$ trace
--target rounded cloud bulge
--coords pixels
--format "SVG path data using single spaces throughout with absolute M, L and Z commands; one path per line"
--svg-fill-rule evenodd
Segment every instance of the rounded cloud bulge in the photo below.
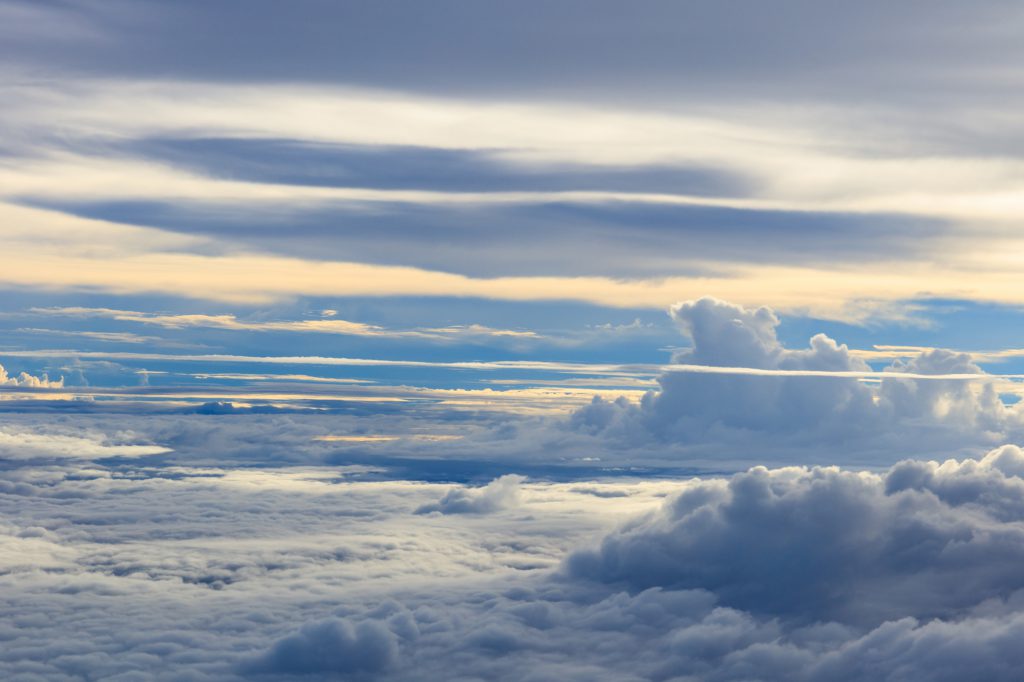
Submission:
M 1024 454 L 1017 446 L 1005 446 L 980 459 L 942 463 L 907 460 L 881 474 L 844 470 L 835 467 L 766 469 L 760 466 L 726 480 L 695 482 L 653 514 L 640 518 L 605 537 L 596 549 L 575 552 L 565 565 L 570 576 L 638 589 L 710 589 L 726 605 L 767 616 L 804 622 L 833 621 L 869 626 L 908 616 L 925 619 L 962 616 L 987 599 L 1004 599 L 1024 587 L 1024 576 L 1017 570 L 1024 556 L 1024 481 L 1018 476 L 1024 466 Z
M 659 387 L 646 393 L 639 404 L 597 397 L 570 417 L 570 429 L 628 447 L 644 443 L 688 447 L 697 452 L 785 452 L 788 456 L 803 452 L 815 462 L 815 450 L 832 458 L 847 451 L 855 460 L 889 464 L 909 454 L 959 456 L 1016 439 L 1024 423 L 1020 409 L 1000 401 L 995 376 L 987 375 L 968 354 L 939 349 L 926 350 L 907 360 L 897 360 L 877 371 L 855 352 L 822 333 L 814 335 L 805 349 L 789 349 L 777 338 L 778 316 L 768 307 L 753 309 L 712 298 L 704 298 L 672 305 L 669 313 L 692 346 L 676 353 L 658 380 Z
M 460 590 L 407 595 L 402 601 L 344 609 L 350 616 L 301 626 L 251 658 L 241 669 L 278 680 L 299 674 L 337 675 L 339 679 L 682 680 L 787 682 L 804 681 L 1016 680 L 1024 657 L 1017 643 L 1024 632 L 1024 579 L 1018 569 L 1024 556 L 1024 450 L 1007 445 L 978 459 L 943 462 L 907 460 L 879 473 L 821 467 L 755 468 L 728 478 L 685 482 L 657 509 L 627 521 L 589 546 L 570 553 L 557 571 L 461 586 Z

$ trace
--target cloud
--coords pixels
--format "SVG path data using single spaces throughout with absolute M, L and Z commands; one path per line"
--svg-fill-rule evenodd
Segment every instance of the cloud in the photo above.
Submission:
M 337 311 L 323 311 L 325 319 L 290 320 L 280 321 L 243 321 L 231 314 L 156 314 L 103 308 L 63 307 L 59 308 L 35 308 L 30 312 L 46 315 L 58 315 L 80 317 L 103 317 L 120 321 L 147 324 L 175 330 L 189 328 L 208 328 L 238 331 L 277 332 L 305 332 L 374 337 L 412 337 L 422 339 L 447 340 L 459 336 L 505 336 L 523 338 L 540 338 L 535 332 L 514 330 L 496 329 L 476 324 L 417 330 L 396 330 L 370 324 L 334 319 Z M 89 332 L 75 332 L 82 335 Z
M 0 386 L 8 386 L 30 388 L 62 388 L 64 384 L 64 377 L 57 380 L 50 380 L 46 374 L 37 377 L 24 372 L 19 373 L 17 376 L 11 376 L 4 367 L 0 364 Z
M 275 2 L 255 1 L 244 18 L 221 6 L 190 2 L 171 8 L 157 2 L 51 5 L 43 10 L 28 11 L 39 3 L 7 3 L 2 45 L 5 61 L 33 69 L 95 73 L 113 78 L 140 76 L 233 82 L 351 83 L 443 93 L 473 93 L 484 100 L 519 96 L 529 99 L 558 91 L 561 98 L 587 100 L 595 110 L 624 101 L 700 108 L 725 97 L 819 104 L 823 101 L 856 102 L 863 108 L 880 99 L 891 106 L 916 101 L 925 121 L 944 112 L 924 108 L 937 99 L 955 104 L 1014 97 L 1013 78 L 1002 75 L 1000 58 L 1021 54 L 1011 29 L 1020 21 L 1015 5 L 989 0 L 966 7 L 954 2 L 910 3 L 896 8 L 874 1 L 827 9 L 799 0 L 788 0 L 771 11 L 752 2 L 740 16 L 711 1 L 688 4 L 645 2 L 642 12 L 631 12 L 612 2 L 565 2 L 556 7 L 542 7 L 528 22 L 501 2 L 485 2 L 468 9 L 460 2 L 439 2 L 429 10 L 386 1 L 365 11 L 314 2 L 301 2 L 294 14 L 281 12 Z M 265 45 L 272 37 L 289 49 L 271 65 L 259 64 Z M 187 36 L 190 52 L 182 54 L 179 46 L 189 26 L 211 26 L 210 35 Z M 939 93 L 921 94 L 914 85 L 941 81 L 947 86 Z M 470 37 L 486 32 L 492 38 L 485 45 Z M 433 50 L 437 36 L 444 38 L 446 50 Z M 949 53 L 949 44 L 957 46 L 956 60 Z M 677 32 L 664 32 L 664 26 L 680 26 Z
M 50 427 L 38 430 L 5 426 L 0 428 L 0 460 L 26 460 L 59 458 L 96 459 L 115 457 L 140 457 L 172 452 L 169 448 L 160 445 L 132 443 L 137 437 L 133 432 L 125 431 L 109 435 L 83 429 L 71 429 Z
M 972 154 L 864 152 L 877 139 L 869 132 L 841 141 L 835 130 L 885 130 L 891 123 L 809 120 L 780 125 L 791 119 L 745 106 L 702 118 L 582 106 L 428 98 L 417 95 L 276 85 L 92 80 L 27 84 L 12 78 L 9 100 L 19 103 L 0 120 L 9 138 L 30 141 L 0 178 L 7 194 L 2 219 L 20 234 L 4 243 L 12 257 L 2 276 L 6 285 L 131 293 L 150 292 L 228 302 L 263 303 L 301 296 L 475 296 L 507 300 L 576 300 L 613 306 L 655 308 L 706 293 L 748 304 L 769 300 L 781 310 L 804 311 L 845 320 L 907 316 L 907 302 L 926 295 L 1011 303 L 1024 300 L 1012 258 L 1019 245 L 1005 225 L 1014 221 L 1020 161 Z M 624 171 L 640 167 L 676 185 L 664 167 L 699 167 L 744 181 L 713 196 L 635 191 L 456 191 L 389 189 L 383 179 L 376 187 L 329 187 L 234 179 L 239 174 L 190 172 L 144 153 L 146 140 L 191 136 L 240 141 L 272 155 L 283 139 L 300 148 L 355 145 L 497 155 L 507 165 L 548 169 L 573 164 Z M 424 217 L 454 233 L 441 244 L 420 244 Z M 138 141 L 140 157 L 105 145 L 96 138 Z M 98 214 L 112 221 L 163 225 L 156 229 L 78 218 L 72 212 Z M 490 226 L 508 223 L 518 229 L 497 229 L 508 243 L 495 251 Z M 582 250 L 595 268 L 583 270 L 563 254 Z M 335 250 L 339 225 L 348 229 L 345 252 Z M 205 224 L 207 236 L 173 235 L 168 229 L 194 231 Z M 125 115 L 134 107 L 149 112 L 144 121 Z M 67 143 L 52 141 L 53 129 L 66 130 Z M 836 253 L 858 268 L 837 267 Z M 943 128 L 920 143 L 947 135 Z M 644 239 L 629 237 L 644 225 Z
M 392 680 L 491 679 L 782 681 L 1017 679 L 1024 660 L 1017 642 L 1024 631 L 1024 585 L 1017 569 L 1024 544 L 1024 451 L 1007 445 L 977 459 L 943 462 L 906 460 L 880 473 L 825 467 L 756 468 L 724 479 L 519 482 L 529 495 L 529 509 L 464 519 L 410 512 L 439 498 L 448 485 L 376 480 L 354 467 L 275 466 L 255 438 L 251 449 L 264 460 L 237 467 L 222 458 L 219 440 L 202 427 L 209 465 L 65 462 L 0 470 L 0 557 L 0 580 L 6 593 L 0 672 L 5 678 L 148 677 L 159 681 L 323 678 Z
M 723 604 L 766 616 L 806 622 L 831 621 L 874 627 L 886 621 L 909 617 L 924 619 L 961 617 L 986 600 L 1005 599 L 1024 587 L 1017 565 L 1024 559 L 1024 506 L 1019 502 L 1024 491 L 1024 452 L 1015 446 L 1006 446 L 980 459 L 943 463 L 909 461 L 898 464 L 883 475 L 827 468 L 766 470 L 758 467 L 727 480 L 693 484 L 659 511 L 606 537 L 597 549 L 574 554 L 566 564 L 569 575 L 635 589 L 706 589 L 715 593 Z
M 472 677 L 523 680 L 547 679 L 761 681 L 902 680 L 1015 680 L 1024 662 L 1016 640 L 1024 630 L 1024 580 L 1017 569 L 1024 553 L 1023 450 L 1007 445 L 976 460 L 938 462 L 907 460 L 881 473 L 822 468 L 753 469 L 726 479 L 706 479 L 674 484 L 678 490 L 661 507 L 622 524 L 592 547 L 571 552 L 558 572 L 489 587 L 479 585 L 467 592 L 410 595 L 399 605 L 368 607 L 348 617 L 396 634 L 396 623 L 405 623 L 400 646 L 383 679 Z
M 554 362 L 534 360 L 462 361 L 429 361 L 313 356 L 255 356 L 228 354 L 176 354 L 32 349 L 4 352 L 11 357 L 58 357 L 105 358 L 109 359 L 233 363 L 375 367 L 421 367 L 480 370 L 532 370 L 591 375 L 619 375 L 639 372 L 644 374 L 657 373 L 661 365 L 647 365 L 569 362 Z
M 906 302 L 919 298 L 923 288 L 932 296 L 1011 304 L 1024 300 L 1024 290 L 1007 265 L 996 262 L 980 268 L 978 260 L 930 266 L 928 270 L 875 263 L 859 266 L 855 272 L 840 272 L 816 263 L 798 265 L 754 262 L 677 262 L 672 276 L 623 279 L 607 275 L 563 276 L 561 272 L 483 277 L 442 270 L 400 265 L 291 257 L 267 250 L 241 250 L 230 241 L 174 235 L 166 231 L 85 219 L 49 211 L 0 204 L 0 217 L 14 225 L 35 227 L 7 241 L 11 259 L 0 275 L 0 283 L 9 287 L 27 287 L 63 291 L 99 291 L 111 294 L 151 293 L 248 305 L 277 302 L 298 296 L 321 297 L 459 296 L 511 301 L 578 301 L 619 308 L 663 308 L 682 297 L 709 294 L 748 304 L 771 299 L 782 310 L 807 312 L 823 318 L 852 321 L 907 318 Z M 79 235 L 86 233 L 96 237 L 85 244 Z M 808 281 L 814 282 L 814 297 L 808 295 Z M 180 244 L 178 249 L 168 249 L 167 242 Z M 72 175 L 91 175 L 86 168 Z M 47 186 L 61 184 L 46 178 Z
M 345 619 L 332 619 L 304 625 L 298 632 L 275 642 L 267 653 L 252 661 L 244 663 L 241 667 L 243 673 L 270 673 L 292 675 L 346 675 L 354 673 L 376 673 L 392 665 L 397 657 L 398 649 L 397 639 L 392 632 L 374 621 L 365 621 L 354 625 Z
M 647 392 L 638 405 L 626 400 L 611 401 L 599 396 L 572 415 L 569 426 L 579 432 L 605 436 L 624 444 L 651 441 L 697 446 L 727 441 L 731 447 L 794 448 L 834 447 L 837 442 L 852 452 L 907 453 L 907 435 L 914 434 L 910 447 L 939 448 L 994 445 L 1001 440 L 1011 440 L 1024 424 L 1020 410 L 1001 403 L 995 381 L 1013 378 L 988 375 L 966 354 L 938 349 L 926 350 L 908 360 L 899 359 L 881 371 L 873 370 L 861 357 L 822 333 L 815 335 L 805 349 L 787 349 L 777 338 L 778 317 L 768 307 L 753 309 L 711 298 L 674 304 L 669 313 L 693 346 L 677 353 L 658 379 L 659 389 Z M 876 387 L 861 380 L 880 379 Z
M 455 488 L 446 493 L 438 502 L 426 504 L 416 509 L 417 514 L 436 512 L 443 514 L 487 514 L 512 508 L 520 504 L 520 485 L 527 477 L 513 474 L 507 474 L 494 480 L 482 488 L 477 490 L 462 488 Z

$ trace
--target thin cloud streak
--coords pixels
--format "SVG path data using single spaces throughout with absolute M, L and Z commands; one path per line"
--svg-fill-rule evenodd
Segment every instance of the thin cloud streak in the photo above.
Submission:
M 1024 374 L 957 373 L 943 374 L 928 374 L 893 371 L 846 371 L 768 369 L 749 367 L 734 367 L 684 364 L 610 364 L 568 363 L 539 361 L 494 361 L 490 362 L 460 361 L 455 362 L 309 356 L 247 356 L 223 354 L 181 355 L 150 353 L 56 350 L 5 350 L 4 355 L 15 357 L 70 357 L 127 360 L 182 362 L 207 362 L 368 367 L 423 367 L 446 369 L 468 369 L 488 371 L 507 370 L 531 370 L 590 375 L 657 374 L 665 372 L 759 376 L 785 376 L 831 378 L 939 380 L 970 381 L 990 381 L 996 379 L 1024 379 Z
M 693 365 L 662 365 L 662 371 L 677 373 L 720 374 L 733 375 L 756 376 L 819 377 L 869 379 L 893 379 L 975 381 L 988 381 L 994 379 L 1024 379 L 1024 374 L 953 373 L 947 374 L 928 374 L 893 371 L 851 371 L 764 369 L 760 368 Z
M 189 328 L 210 328 L 236 331 L 279 332 L 304 332 L 373 337 L 397 338 L 408 337 L 438 340 L 449 340 L 456 336 L 489 336 L 525 338 L 541 338 L 536 332 L 521 330 L 497 329 L 478 324 L 418 330 L 397 330 L 375 325 L 336 319 L 331 315 L 324 319 L 287 320 L 283 321 L 243 321 L 231 314 L 180 314 L 168 315 L 102 308 L 74 307 L 56 308 L 31 308 L 29 312 L 43 315 L 108 318 L 119 321 L 146 324 L 174 330 Z

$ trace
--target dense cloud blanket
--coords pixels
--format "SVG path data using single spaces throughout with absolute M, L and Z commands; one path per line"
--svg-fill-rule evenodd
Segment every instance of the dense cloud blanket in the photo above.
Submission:
M 905 461 L 877 473 L 828 467 L 754 468 L 725 479 L 549 483 L 508 476 L 484 487 L 362 480 L 331 469 L 191 469 L 65 460 L 65 464 L 27 468 L 10 459 L 3 474 L 0 582 L 5 596 L 0 676 L 13 680 L 295 680 L 299 679 L 408 680 L 1018 680 L 1024 667 L 1024 477 L 1024 451 L 1005 445 L 976 460 Z

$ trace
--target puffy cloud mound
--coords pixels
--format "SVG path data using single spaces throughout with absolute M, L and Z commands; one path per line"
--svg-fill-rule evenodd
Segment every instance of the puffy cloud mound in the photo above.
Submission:
M 1024 578 L 1020 574 L 1024 536 L 1024 451 L 1006 445 L 978 459 L 940 462 L 906 460 L 875 474 L 830 467 L 755 468 L 727 478 L 599 484 L 631 491 L 630 496 L 602 499 L 577 491 L 579 483 L 530 485 L 530 523 L 521 515 L 484 515 L 459 525 L 437 516 L 410 516 L 409 509 L 442 496 L 436 487 L 344 478 L 334 469 L 224 470 L 68 460 L 5 469 L 0 488 L 0 578 L 7 587 L 1 679 L 297 680 L 441 680 L 458 679 L 716 682 L 949 681 L 1017 681 L 1024 670 Z M 609 532 L 606 526 L 642 509 L 652 510 Z
M 578 432 L 607 437 L 632 446 L 646 442 L 712 447 L 722 444 L 751 446 L 763 452 L 772 447 L 815 449 L 827 444 L 832 452 L 838 447 L 873 453 L 907 451 L 908 442 L 957 455 L 962 448 L 1007 442 L 1022 423 L 1020 411 L 1002 405 L 994 384 L 967 354 L 938 350 L 927 351 L 907 362 L 896 362 L 883 371 L 931 375 L 978 374 L 980 380 L 884 378 L 876 388 L 842 372 L 871 372 L 869 365 L 825 334 L 814 335 L 805 349 L 786 349 L 777 337 L 778 318 L 768 307 L 754 310 L 711 298 L 674 304 L 669 313 L 693 346 L 674 355 L 673 364 L 732 369 L 728 372 L 705 373 L 684 368 L 666 371 L 659 378 L 660 389 L 646 394 L 638 406 L 622 399 L 610 401 L 598 397 L 572 415 L 569 426 Z M 785 373 L 807 371 L 827 374 L 819 377 Z
M 436 512 L 444 514 L 487 514 L 518 506 L 520 499 L 520 484 L 527 479 L 521 475 L 509 474 L 495 479 L 481 489 L 455 488 L 446 493 L 438 502 L 422 505 L 416 510 L 417 514 Z
M 365 611 L 361 617 L 381 631 L 409 630 L 381 679 L 630 680 L 804 682 L 1017 681 L 1024 670 L 1024 572 L 1024 450 L 1006 445 L 977 460 L 937 462 L 906 460 L 879 474 L 830 468 L 755 468 L 727 479 L 693 480 L 656 511 L 633 520 L 606 535 L 597 547 L 573 552 L 555 575 L 526 577 L 495 592 L 467 586 L 469 592 L 412 596 L 400 607 Z M 279 667 L 273 670 L 294 672 L 311 670 Z
M 345 619 L 334 618 L 304 625 L 300 631 L 277 641 L 265 654 L 240 666 L 243 673 L 268 673 L 292 675 L 342 675 L 356 673 L 373 673 L 386 669 L 397 659 L 398 645 L 396 636 L 385 626 L 373 620 L 364 621 L 354 625 Z
M 568 575 L 637 590 L 653 588 L 710 590 L 726 605 L 757 614 L 801 621 L 835 621 L 864 626 L 901 618 L 956 618 L 987 599 L 1004 599 L 1024 587 L 1024 487 L 1024 452 L 1008 445 L 978 461 L 902 462 L 883 475 L 830 468 L 751 469 L 730 479 L 694 483 L 657 512 L 636 521 L 605 537 L 598 548 L 575 553 L 567 562 Z
M 35 388 L 62 388 L 64 384 L 64 377 L 57 380 L 50 380 L 45 373 L 38 377 L 22 372 L 15 376 L 10 375 L 3 365 L 0 365 L 0 386 Z

